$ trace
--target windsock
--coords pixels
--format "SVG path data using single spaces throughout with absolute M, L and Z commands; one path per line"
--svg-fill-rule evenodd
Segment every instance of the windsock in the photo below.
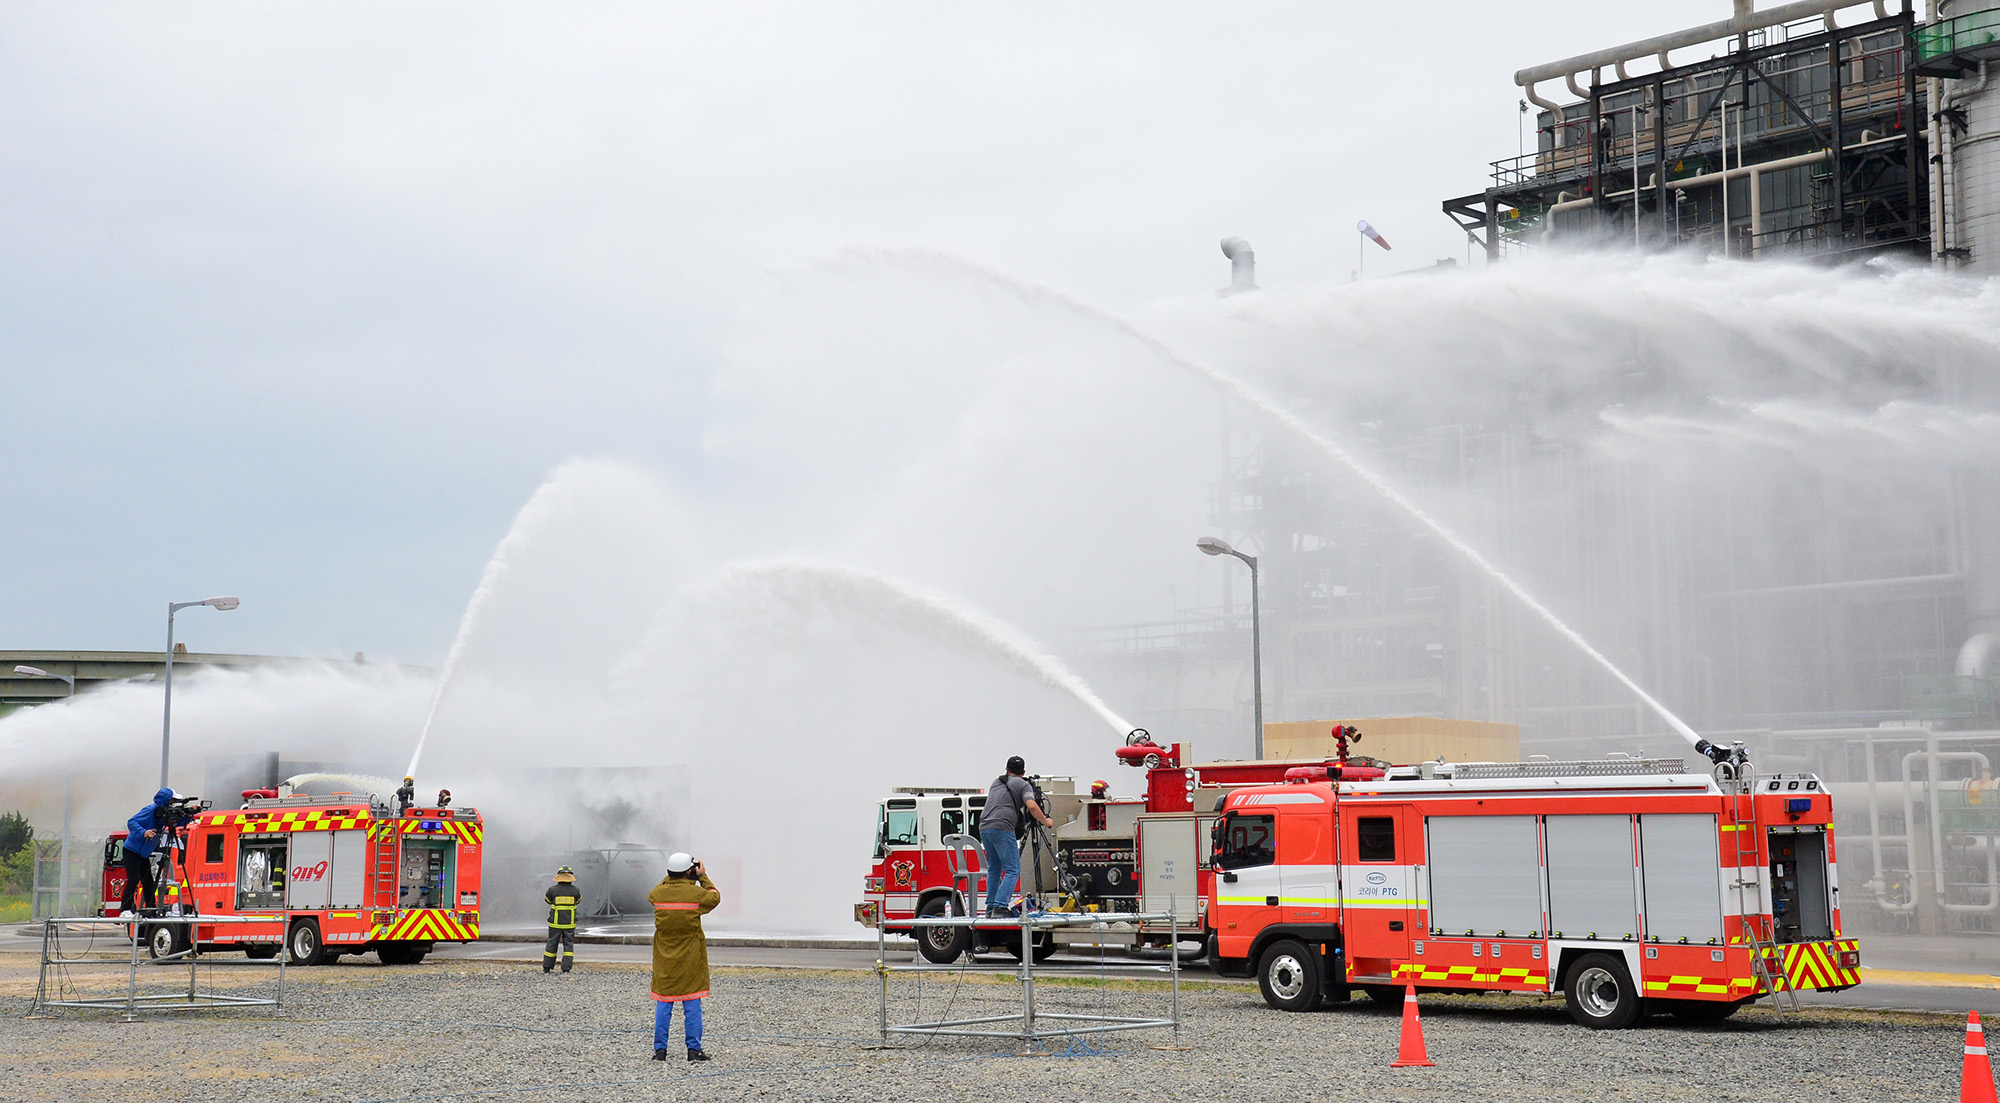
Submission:
M 1392 248 L 1383 236 L 1366 220 L 1362 220 L 1357 223 L 1357 231 L 1371 239 L 1387 252 Z

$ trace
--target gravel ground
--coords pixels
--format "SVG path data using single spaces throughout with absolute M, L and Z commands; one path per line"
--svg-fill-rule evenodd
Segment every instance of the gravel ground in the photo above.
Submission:
M 1187 982 L 1182 1051 L 1153 1049 L 1173 1041 L 1166 1030 L 1127 1033 L 1033 1057 L 1016 1056 L 1011 1043 L 965 1039 L 910 1040 L 875 1049 L 877 984 L 872 975 L 759 969 L 718 970 L 707 1009 L 709 1064 L 650 1061 L 651 1005 L 643 966 L 583 963 L 569 977 L 503 962 L 444 961 L 391 969 L 363 957 L 332 967 L 289 971 L 286 1006 L 126 1023 L 91 1012 L 25 1019 L 36 977 L 32 955 L 4 954 L 0 970 L 0 1100 L 140 1099 L 539 1100 L 730 1099 L 905 1100 L 994 1095 L 1048 1100 L 1179 1099 L 1303 1100 L 1338 1094 L 1381 1100 L 1750 1100 L 1954 1098 L 1958 1085 L 1963 1023 L 1952 1017 L 1834 1011 L 1790 1015 L 1754 1008 L 1719 1026 L 1686 1027 L 1667 1020 L 1639 1030 L 1595 1033 L 1571 1025 L 1558 1000 L 1425 996 L 1424 1025 L 1435 1068 L 1392 1069 L 1399 1019 L 1363 1003 L 1301 1016 L 1269 1011 L 1251 988 Z M 891 1021 L 1006 1013 L 1019 1008 L 1019 985 L 1000 979 L 933 974 L 893 979 Z M 1164 985 L 1067 981 L 1037 985 L 1038 1009 L 1157 1015 L 1168 1005 Z M 221 983 L 250 986 L 261 978 L 238 969 Z

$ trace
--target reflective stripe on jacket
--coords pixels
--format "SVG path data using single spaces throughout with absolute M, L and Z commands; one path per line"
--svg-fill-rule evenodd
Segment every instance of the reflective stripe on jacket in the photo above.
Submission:
M 545 891 L 545 898 L 549 905 L 548 927 L 558 929 L 570 929 L 576 927 L 576 914 L 581 898 L 580 890 L 572 883 L 559 882 Z

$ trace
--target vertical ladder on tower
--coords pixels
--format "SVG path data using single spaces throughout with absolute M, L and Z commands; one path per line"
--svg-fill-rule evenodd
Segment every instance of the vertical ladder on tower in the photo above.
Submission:
M 1755 800 L 1754 775 L 1737 778 L 1732 799 L 1732 816 L 1735 821 L 1736 859 L 1739 914 L 1751 952 L 1753 974 L 1778 1003 L 1795 1012 L 1802 1010 L 1797 994 L 1783 968 L 1781 954 L 1775 942 L 1763 934 L 1756 916 L 1764 914 L 1764 906 L 1760 889 L 1763 863 L 1759 857 Z

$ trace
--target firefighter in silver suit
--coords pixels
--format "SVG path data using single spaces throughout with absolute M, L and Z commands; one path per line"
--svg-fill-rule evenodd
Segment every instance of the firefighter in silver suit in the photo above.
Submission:
M 575 934 L 577 910 L 581 900 L 581 891 L 576 887 L 574 869 L 565 865 L 555 873 L 555 883 L 546 890 L 545 897 L 549 907 L 548 931 L 543 964 L 544 974 L 551 972 L 557 964 L 559 951 L 561 970 L 565 974 L 571 971 L 574 959 Z

